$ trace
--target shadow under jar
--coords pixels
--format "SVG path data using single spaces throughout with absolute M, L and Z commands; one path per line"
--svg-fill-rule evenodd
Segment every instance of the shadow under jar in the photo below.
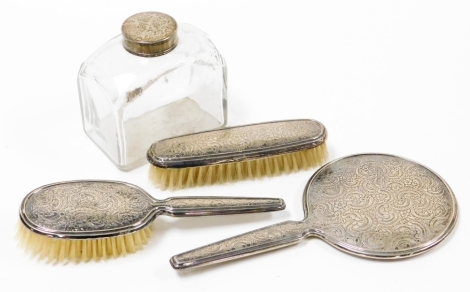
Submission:
M 78 83 L 84 131 L 120 170 L 130 170 L 146 163 L 146 153 L 151 144 L 161 139 L 224 127 L 227 119 L 226 100 L 226 65 L 223 58 L 204 32 L 188 24 L 178 24 L 171 16 L 157 12 L 143 12 L 130 17 L 122 24 L 122 34 L 108 41 L 82 64 L 78 76 Z

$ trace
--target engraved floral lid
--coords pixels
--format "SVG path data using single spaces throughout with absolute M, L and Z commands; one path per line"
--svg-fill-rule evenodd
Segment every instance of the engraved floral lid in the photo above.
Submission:
M 138 56 L 149 57 L 153 57 L 163 55 L 169 52 L 175 48 L 178 42 L 177 33 L 177 23 L 172 17 L 166 14 L 158 12 L 143 12 L 131 16 L 125 20 L 122 26 L 123 46 L 127 51 Z

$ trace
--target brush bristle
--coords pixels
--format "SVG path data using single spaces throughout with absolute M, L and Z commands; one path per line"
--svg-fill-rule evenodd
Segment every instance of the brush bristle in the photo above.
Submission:
M 143 245 L 147 244 L 152 233 L 150 225 L 136 232 L 130 234 L 122 235 L 115 237 L 95 239 L 65 239 L 51 238 L 47 236 L 38 234 L 30 230 L 20 221 L 18 224 L 17 237 L 19 244 L 34 256 L 39 256 L 40 259 L 45 259 L 49 262 L 80 261 L 98 260 L 113 257 L 124 256 L 129 253 L 133 253 L 138 250 L 142 249 Z
M 328 154 L 326 145 L 324 143 L 314 148 L 272 157 L 223 164 L 197 167 L 173 169 L 169 168 L 161 168 L 151 165 L 149 176 L 153 184 L 163 189 L 179 189 L 188 187 L 208 185 L 246 179 L 257 179 L 266 176 L 275 176 L 280 174 L 293 172 L 318 166 L 327 160 Z

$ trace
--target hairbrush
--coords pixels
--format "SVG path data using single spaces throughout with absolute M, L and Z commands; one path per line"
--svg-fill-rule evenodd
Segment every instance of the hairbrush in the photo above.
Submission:
M 443 179 L 427 167 L 400 157 L 382 154 L 359 154 L 338 159 L 323 166 L 311 177 L 305 189 L 303 199 L 305 218 L 301 221 L 287 221 L 240 235 L 174 256 L 169 261 L 174 268 L 181 269 L 216 263 L 247 256 L 295 244 L 310 236 L 318 237 L 334 247 L 351 254 L 366 258 L 385 259 L 399 259 L 418 255 L 437 245 L 452 231 L 457 219 L 457 204 L 453 192 Z
M 285 209 L 285 205 L 282 199 L 259 198 L 223 197 L 185 197 L 169 198 L 162 200 L 155 199 L 142 189 L 132 184 L 114 181 L 69 181 L 45 185 L 34 190 L 25 197 L 21 204 L 18 237 L 21 244 L 35 255 L 39 254 L 41 258 L 47 257 L 50 261 L 75 260 L 97 260 L 101 258 L 114 257 L 134 252 L 146 244 L 151 234 L 150 225 L 157 216 L 166 215 L 178 217 L 234 214 L 273 211 Z
M 150 180 L 162 189 L 168 188 L 173 189 L 214 184 L 238 180 L 259 178 L 263 176 L 272 176 L 317 166 L 326 161 L 328 155 L 326 145 L 327 133 L 326 129 L 320 122 L 313 120 L 289 120 L 239 126 L 187 135 L 161 140 L 152 144 L 147 153 L 147 159 L 152 164 L 150 168 Z

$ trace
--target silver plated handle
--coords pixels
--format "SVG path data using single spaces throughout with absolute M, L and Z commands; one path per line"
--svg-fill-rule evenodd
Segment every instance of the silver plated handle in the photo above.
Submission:
M 157 202 L 157 214 L 167 215 L 175 217 L 198 216 L 220 215 L 231 214 L 237 214 L 259 212 L 265 212 L 281 210 L 285 209 L 285 204 L 282 199 L 274 198 L 248 198 L 234 197 L 230 198 L 226 197 L 180 197 L 176 198 L 169 198 L 165 200 Z
M 230 238 L 211 244 L 183 253 L 173 256 L 170 260 L 172 267 L 176 269 L 182 269 L 189 268 L 211 264 L 248 256 L 267 251 L 295 244 L 299 242 L 309 234 L 303 222 L 287 221 L 273 225 Z

